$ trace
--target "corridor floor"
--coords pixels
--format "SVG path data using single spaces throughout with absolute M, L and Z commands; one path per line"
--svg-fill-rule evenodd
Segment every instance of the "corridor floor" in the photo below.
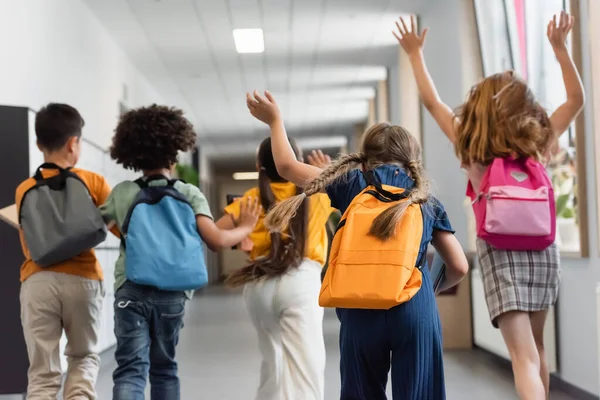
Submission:
M 257 347 L 255 334 L 239 292 L 231 292 L 219 287 L 213 287 L 196 296 L 188 305 L 186 311 L 185 327 L 182 332 L 177 354 L 182 385 L 182 400 L 253 400 L 259 377 L 260 357 Z M 508 371 L 500 368 L 486 355 L 478 351 L 447 352 L 445 359 L 447 395 L 448 400 L 504 400 L 517 399 L 512 385 L 512 378 Z M 334 313 L 329 311 L 325 315 L 324 331 L 327 351 L 326 390 L 325 400 L 339 399 L 339 377 L 338 370 L 339 354 L 337 337 L 339 324 Z M 98 381 L 98 399 L 103 400 L 111 399 L 112 380 L 111 375 L 115 365 L 105 354 L 103 365 Z M 575 398 L 559 393 L 552 393 L 551 400 L 566 400 Z

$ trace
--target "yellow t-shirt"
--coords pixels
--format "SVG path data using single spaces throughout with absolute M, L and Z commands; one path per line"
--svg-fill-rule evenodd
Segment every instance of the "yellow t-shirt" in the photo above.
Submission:
M 49 267 L 43 268 L 38 265 L 32 260 L 28 249 L 26 245 L 22 229 L 19 229 L 22 248 L 25 260 L 21 268 L 20 277 L 21 283 L 34 274 L 41 271 L 52 271 L 75 275 L 94 280 L 103 280 L 103 272 L 93 249 L 87 250 L 83 252 L 79 255 L 68 260 Z M 70 171 L 74 173 L 85 183 L 89 190 L 93 202 L 98 206 L 102 205 L 108 197 L 111 191 L 110 187 L 104 178 L 100 175 L 83 169 L 74 168 Z M 17 208 L 20 208 L 22 198 L 25 193 L 36 184 L 35 178 L 29 178 L 20 184 L 16 191 L 16 202 Z M 47 178 L 58 174 L 58 170 L 42 170 L 42 177 Z M 113 229 L 113 233 L 118 234 L 118 232 Z
M 334 210 L 331 206 L 329 198 L 326 194 L 319 193 L 309 197 L 309 208 L 306 250 L 306 257 L 323 265 L 325 264 L 328 248 L 328 239 L 326 229 L 326 223 Z M 250 255 L 251 260 L 261 257 L 270 255 L 269 254 L 271 244 L 270 235 L 264 224 L 264 220 L 265 214 L 263 210 L 256 226 L 250 236 L 250 238 L 254 245 Z M 287 182 L 285 183 L 271 183 L 270 185 L 277 203 L 295 195 L 296 191 L 296 186 L 292 183 Z M 239 218 L 240 208 L 240 201 L 236 201 L 225 208 L 225 212 L 235 218 Z M 258 188 L 253 188 L 245 193 L 243 197 L 244 199 L 249 197 L 260 198 Z

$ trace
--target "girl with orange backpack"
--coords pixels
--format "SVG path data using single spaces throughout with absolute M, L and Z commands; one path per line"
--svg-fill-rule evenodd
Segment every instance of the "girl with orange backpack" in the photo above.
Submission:
M 423 102 L 442 130 L 455 146 L 456 152 L 469 177 L 468 194 L 472 199 L 477 225 L 477 250 L 489 313 L 494 326 L 500 328 L 511 357 L 517 391 L 521 399 L 546 399 L 549 393 L 549 374 L 544 352 L 543 333 L 548 310 L 556 303 L 560 278 L 559 255 L 554 241 L 556 218 L 552 186 L 541 161 L 547 157 L 557 142 L 557 137 L 567 130 L 584 105 L 584 93 L 579 75 L 566 47 L 566 39 L 573 25 L 573 18 L 562 11 L 558 21 L 556 17 L 548 24 L 547 34 L 561 68 L 567 96 L 566 102 L 550 115 L 542 108 L 525 82 L 511 70 L 490 76 L 472 88 L 467 101 L 454 113 L 440 98 L 425 65 L 422 52 L 427 30 L 418 35 L 413 18 L 410 30 L 402 18 L 397 25 L 399 32 L 394 34 L 409 56 Z
M 308 197 L 326 192 L 333 206 L 343 214 L 332 244 L 329 267 L 325 275 L 318 302 L 324 307 L 336 307 L 341 326 L 340 334 L 342 399 L 386 400 L 386 387 L 390 366 L 392 371 L 392 390 L 394 398 L 410 400 L 434 399 L 441 400 L 445 397 L 441 328 L 431 279 L 425 260 L 428 243 L 432 243 L 447 264 L 447 275 L 442 290 L 457 284 L 467 272 L 468 264 L 442 205 L 430 195 L 420 159 L 420 147 L 415 138 L 403 128 L 385 123 L 374 125 L 364 135 L 360 152 L 342 157 L 324 169 L 304 164 L 297 160 L 289 143 L 279 108 L 273 97 L 267 91 L 263 97 L 256 92 L 247 95 L 247 104 L 253 116 L 270 126 L 274 161 L 281 176 L 304 188 L 304 192 L 272 207 L 264 223 L 272 230 L 281 232 L 287 229 L 300 204 Z

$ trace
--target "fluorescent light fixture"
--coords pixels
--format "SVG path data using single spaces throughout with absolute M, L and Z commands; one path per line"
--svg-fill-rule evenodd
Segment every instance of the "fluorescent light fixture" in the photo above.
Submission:
M 258 172 L 238 172 L 233 174 L 233 179 L 236 180 L 257 180 L 259 176 Z
M 301 137 L 296 139 L 297 145 L 306 151 L 315 149 L 338 148 L 348 145 L 348 138 L 345 136 L 331 136 L 329 137 Z
M 238 53 L 260 53 L 264 52 L 264 37 L 262 29 L 233 29 L 233 35 L 236 48 Z

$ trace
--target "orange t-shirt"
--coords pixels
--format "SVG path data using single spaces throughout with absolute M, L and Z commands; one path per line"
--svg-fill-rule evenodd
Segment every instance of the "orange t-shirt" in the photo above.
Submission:
M 93 249 L 88 250 L 75 257 L 68 260 L 52 266 L 43 268 L 31 260 L 30 254 L 25 242 L 22 229 L 19 229 L 20 239 L 25 260 L 21 268 L 20 275 L 21 283 L 34 274 L 41 271 L 49 271 L 65 273 L 79 276 L 94 280 L 103 280 L 103 272 Z M 93 202 L 98 206 L 102 205 L 106 200 L 110 193 L 111 189 L 104 177 L 95 173 L 76 168 L 70 170 L 79 176 L 89 189 Z M 16 200 L 17 211 L 19 212 L 22 199 L 25 193 L 36 184 L 35 178 L 29 178 L 20 184 L 16 190 Z M 57 170 L 49 169 L 41 171 L 44 178 L 50 177 L 58 174 Z

